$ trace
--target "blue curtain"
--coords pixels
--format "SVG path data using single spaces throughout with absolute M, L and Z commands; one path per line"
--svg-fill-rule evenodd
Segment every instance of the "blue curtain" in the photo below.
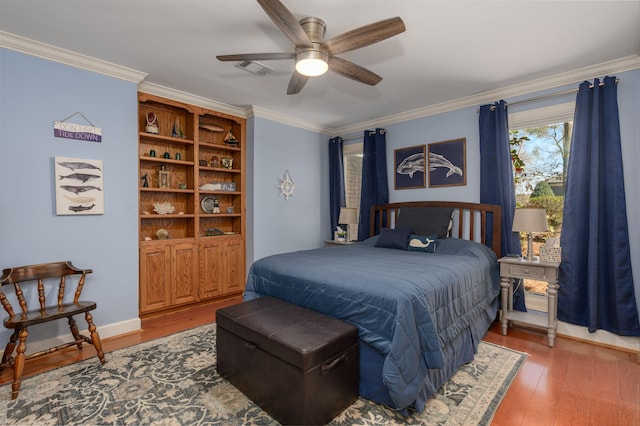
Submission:
M 502 100 L 492 105 L 484 105 L 480 107 L 479 117 L 481 170 L 480 177 L 480 203 L 500 205 L 502 209 L 501 238 L 501 255 L 512 254 L 521 254 L 519 234 L 512 231 L 513 217 L 516 204 L 513 169 L 510 152 L 508 125 L 507 104 Z M 526 311 L 522 281 L 517 281 L 513 300 L 515 310 Z M 487 225 L 488 244 L 492 243 L 490 239 L 492 227 Z
M 561 236 L 562 262 L 560 267 L 558 305 L 558 318 L 563 321 L 587 327 L 591 333 L 601 329 L 623 336 L 640 336 L 640 329 L 632 273 L 627 222 L 617 98 L 617 89 L 615 77 L 606 77 L 602 86 L 597 78 L 592 86 L 587 82 L 580 84 L 578 92 L 568 167 L 563 212 L 564 222 Z
M 341 207 L 346 207 L 345 187 L 344 176 L 343 151 L 343 138 L 336 137 L 329 140 L 329 163 L 330 185 L 330 223 L 331 227 L 330 234 L 330 239 L 333 239 L 333 234 L 338 224 L 339 215 Z
M 387 176 L 386 155 L 386 142 L 385 129 L 378 129 L 374 131 L 368 130 L 364 132 L 363 151 L 362 178 L 358 240 L 363 241 L 369 237 L 371 219 L 370 216 L 370 209 L 372 205 L 388 203 L 389 199 L 389 193 Z

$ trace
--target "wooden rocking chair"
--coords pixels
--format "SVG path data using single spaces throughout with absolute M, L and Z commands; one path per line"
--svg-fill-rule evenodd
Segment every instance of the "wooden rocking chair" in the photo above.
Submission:
M 4 269 L 0 282 L 0 302 L 8 315 L 3 321 L 4 327 L 15 330 L 6 346 L 0 365 L 0 373 L 7 367 L 13 367 L 14 371 L 12 387 L 12 399 L 17 398 L 20 388 L 24 364 L 26 360 L 76 345 L 80 350 L 84 341 L 93 345 L 102 364 L 106 362 L 97 330 L 89 311 L 96 309 L 96 302 L 79 300 L 84 284 L 86 275 L 93 272 L 89 269 L 82 270 L 75 267 L 68 261 L 33 265 Z M 25 354 L 29 326 L 65 318 L 66 316 L 74 341 L 67 343 L 29 355 Z M 71 275 L 81 275 L 78 280 L 72 303 L 64 303 L 66 277 Z M 22 288 L 37 283 L 38 308 L 30 310 Z M 73 316 L 84 312 L 91 338 L 80 334 Z M 7 296 L 2 290 L 4 286 L 13 284 L 15 291 L 11 298 L 16 299 L 23 313 L 16 314 Z M 45 297 L 50 293 L 57 298 L 56 303 L 48 305 Z M 49 283 L 57 283 L 59 290 L 50 292 L 46 291 L 46 287 L 52 287 Z M 15 359 L 12 353 L 16 350 Z

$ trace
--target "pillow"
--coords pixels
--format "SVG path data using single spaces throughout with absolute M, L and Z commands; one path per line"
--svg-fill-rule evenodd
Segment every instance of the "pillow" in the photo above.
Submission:
M 414 234 L 427 236 L 436 235 L 439 239 L 448 238 L 452 226 L 453 208 L 443 207 L 406 207 L 401 209 L 396 227 L 400 229 L 410 229 Z
M 437 244 L 436 245 L 437 235 L 426 236 L 422 236 L 414 234 L 411 234 L 409 240 L 408 251 L 419 251 L 431 253 L 435 253 Z
M 408 246 L 409 238 L 411 231 L 408 229 L 398 229 L 382 228 L 378 239 L 376 242 L 375 247 L 390 248 L 402 250 L 406 251 Z

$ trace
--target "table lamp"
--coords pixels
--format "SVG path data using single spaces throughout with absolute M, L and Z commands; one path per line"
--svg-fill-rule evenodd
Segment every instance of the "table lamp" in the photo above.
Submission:
M 527 261 L 533 261 L 532 244 L 532 232 L 548 232 L 548 227 L 545 208 L 535 208 L 527 207 L 525 208 L 519 208 L 515 210 L 512 229 L 513 232 L 527 232 L 528 236 L 527 255 Z
M 347 227 L 347 241 L 352 241 L 351 236 L 351 227 L 350 225 L 358 223 L 357 212 L 357 208 L 351 208 L 341 207 L 340 211 L 338 223 L 341 224 L 345 224 Z

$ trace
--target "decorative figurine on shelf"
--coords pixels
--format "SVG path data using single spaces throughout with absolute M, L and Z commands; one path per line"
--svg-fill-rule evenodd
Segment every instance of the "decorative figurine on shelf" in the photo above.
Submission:
M 142 183 L 142 187 L 146 188 L 149 187 L 148 179 L 148 175 L 146 174 L 145 174 L 141 177 Z
M 178 118 L 176 118 L 176 119 L 173 126 L 171 135 L 172 137 L 185 138 L 185 134 L 184 134 L 182 129 Z
M 160 133 L 159 132 L 158 125 L 158 120 L 156 114 L 152 112 L 150 112 L 146 114 L 146 127 L 145 129 L 147 133 L 156 134 Z
M 218 156 L 214 155 L 211 158 L 210 162 L 210 166 L 216 168 L 220 167 L 220 161 Z
M 224 138 L 224 142 L 229 146 L 233 147 L 237 147 L 238 146 L 238 142 L 232 132 L 232 131 L 231 127 Z
M 216 198 L 214 198 L 213 203 L 213 208 L 212 213 L 221 213 L 219 204 L 219 200 Z
M 170 184 L 170 172 L 167 170 L 165 165 L 161 165 L 158 174 L 158 187 L 161 188 L 169 188 Z
M 230 158 L 226 158 L 226 157 L 221 159 L 222 162 L 222 166 L 226 169 L 232 169 L 233 167 L 233 159 L 229 157 Z

